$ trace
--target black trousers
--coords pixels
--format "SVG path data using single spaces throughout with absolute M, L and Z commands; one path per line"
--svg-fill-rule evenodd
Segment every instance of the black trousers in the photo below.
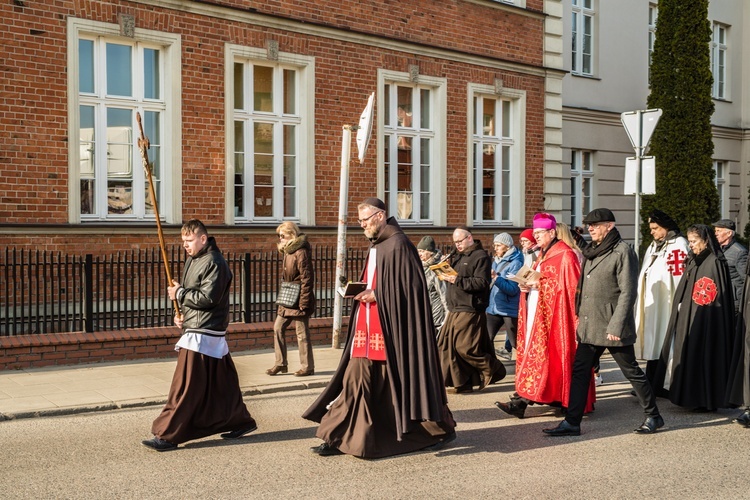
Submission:
M 490 340 L 494 342 L 495 337 L 501 328 L 505 325 L 508 342 L 506 342 L 506 347 L 509 343 L 512 348 L 516 348 L 517 329 L 518 321 L 517 317 L 502 316 L 488 313 L 486 313 L 488 332 L 490 336 Z
M 579 426 L 584 413 L 593 366 L 606 349 L 617 363 L 623 374 L 631 384 L 646 415 L 651 416 L 659 416 L 659 411 L 656 404 L 656 397 L 651 385 L 636 361 L 633 346 L 610 347 L 579 343 L 576 352 L 573 369 L 568 410 L 566 416 L 568 423 Z

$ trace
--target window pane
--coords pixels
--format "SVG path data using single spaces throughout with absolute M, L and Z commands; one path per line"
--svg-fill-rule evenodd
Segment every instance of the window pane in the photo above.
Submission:
M 398 95 L 398 126 L 411 128 L 413 126 L 412 119 L 413 121 L 412 108 L 412 88 L 404 87 L 397 87 Z
M 507 138 L 511 136 L 511 101 L 504 100 L 502 103 L 502 137 Z
M 480 100 L 475 96 L 473 98 L 473 108 L 475 119 L 473 120 L 474 122 L 472 125 L 472 134 L 477 135 L 478 133 L 478 126 L 480 111 L 478 108 Z
M 108 214 L 133 214 L 132 182 L 123 180 L 112 180 L 108 182 Z
M 147 110 L 144 114 L 144 132 L 149 140 L 150 146 L 148 153 L 149 160 L 153 165 L 152 174 L 157 182 L 161 177 L 161 141 L 160 118 L 160 113 Z
M 420 91 L 420 127 L 423 129 L 431 129 L 431 118 L 430 91 L 425 89 Z
M 384 189 L 387 194 L 390 190 L 390 174 L 391 157 L 390 150 L 391 152 L 390 144 L 393 137 L 389 135 L 384 138 L 384 184 L 385 182 Z
M 385 84 L 383 93 L 384 101 L 384 126 L 392 126 L 391 122 L 390 103 L 390 85 Z
M 423 137 L 420 141 L 420 155 L 421 159 L 420 166 L 420 185 L 419 216 L 420 219 L 427 219 L 431 218 L 430 203 L 430 179 L 431 175 L 430 171 L 431 153 L 431 140 Z
M 296 201 L 296 187 L 284 187 L 284 217 L 292 217 L 296 216 L 297 212 Z
M 296 148 L 296 127 L 292 125 L 286 125 L 284 128 L 284 141 L 283 146 L 284 162 L 283 173 L 285 186 L 296 186 L 297 182 L 296 177 L 297 170 L 296 167 L 297 163 Z
M 244 126 L 244 122 L 240 121 L 235 121 L 234 126 L 234 168 L 235 172 L 234 183 L 235 187 L 234 192 L 234 200 L 235 216 L 243 217 L 245 215 L 244 206 L 244 175 L 245 149 Z
M 240 63 L 234 63 L 234 110 L 240 110 L 244 109 L 244 97 L 245 93 L 244 84 L 244 65 Z
M 292 70 L 284 70 L 284 108 L 283 112 L 286 114 L 296 114 L 296 72 Z
M 131 46 L 108 43 L 106 44 L 107 90 L 107 95 L 132 96 L 132 71 L 131 54 L 132 50 Z
M 152 49 L 144 49 L 144 97 L 148 99 L 160 99 L 160 81 L 159 58 L 159 51 Z
M 273 112 L 273 67 L 255 66 L 253 82 L 254 87 L 254 110 L 264 112 Z
M 94 156 L 95 148 L 95 108 L 92 106 L 80 106 L 79 108 L 80 118 L 79 116 L 80 124 L 79 134 L 80 140 L 80 172 L 82 177 L 90 177 L 94 176 L 95 160 Z
M 133 146 L 132 125 L 132 110 L 128 109 L 107 108 L 107 166 L 108 178 L 118 177 L 132 179 L 132 150 Z
M 81 179 L 80 184 L 80 195 L 81 201 L 80 214 L 95 214 L 95 181 L 92 179 Z
M 496 136 L 496 115 L 495 117 L 496 109 L 496 101 L 493 99 L 485 98 L 483 101 L 483 117 L 482 121 L 483 127 L 483 136 Z
M 79 40 L 79 92 L 91 93 L 95 93 L 94 62 L 94 42 L 90 40 Z
M 273 124 L 254 123 L 254 146 L 255 150 L 254 159 L 254 192 L 255 216 L 268 217 L 273 216 Z
M 412 147 L 413 137 L 400 137 L 399 142 L 403 141 L 405 148 L 399 148 L 398 153 L 398 157 L 397 188 L 398 192 L 397 199 L 397 216 L 401 219 L 407 219 L 411 217 L 413 213 L 413 164 Z

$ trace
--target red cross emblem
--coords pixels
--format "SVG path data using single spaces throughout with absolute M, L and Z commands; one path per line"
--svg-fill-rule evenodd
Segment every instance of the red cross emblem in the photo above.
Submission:
M 694 285 L 692 295 L 693 301 L 698 305 L 705 306 L 710 304 L 715 300 L 718 293 L 717 287 L 714 281 L 707 277 L 701 277 Z
M 686 253 L 679 249 L 675 249 L 670 252 L 666 262 L 667 263 L 669 272 L 674 276 L 680 276 L 684 273 Z

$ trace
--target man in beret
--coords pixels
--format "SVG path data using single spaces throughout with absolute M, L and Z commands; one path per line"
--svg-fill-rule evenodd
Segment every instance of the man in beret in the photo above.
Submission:
M 734 221 L 727 219 L 721 219 L 713 224 L 716 238 L 720 245 L 728 264 L 734 291 L 734 296 L 735 312 L 739 311 L 742 291 L 744 287 L 747 266 L 748 250 L 735 239 L 735 235 L 736 227 Z
M 302 417 L 320 423 L 316 435 L 324 442 L 311 450 L 321 456 L 347 454 L 363 458 L 378 458 L 406 453 L 430 447 L 436 449 L 455 438 L 455 422 L 447 405 L 447 397 L 442 381 L 434 327 L 424 273 L 416 248 L 403 232 L 394 218 L 386 216 L 386 206 L 379 198 L 368 198 L 358 206 L 358 221 L 372 245 L 360 280 L 367 283 L 367 289 L 355 296 L 349 323 L 348 339 L 339 366 L 324 391 Z
M 637 337 L 635 348 L 636 358 L 647 360 L 646 369 L 647 377 L 652 384 L 666 334 L 672 308 L 674 293 L 685 272 L 685 262 L 688 255 L 688 242 L 681 234 L 678 226 L 667 214 L 659 210 L 653 210 L 649 217 L 649 226 L 653 241 L 646 250 L 638 282 L 638 295 L 635 310 L 636 331 Z
M 621 237 L 615 226 L 615 216 L 609 209 L 599 208 L 589 213 L 583 221 L 587 226 L 592 241 L 590 245 L 583 249 L 584 261 L 578 286 L 576 309 L 579 320 L 577 331 L 578 344 L 573 369 L 568 410 L 565 418 L 557 427 L 543 430 L 549 436 L 576 436 L 580 434 L 580 425 L 584 412 L 594 364 L 606 348 L 617 363 L 623 374 L 631 383 L 646 415 L 645 420 L 634 432 L 644 434 L 655 432 L 665 424 L 656 405 L 656 397 L 651 385 L 636 361 L 633 345 L 636 341 L 635 324 L 633 312 L 637 289 L 638 259 L 634 251 Z

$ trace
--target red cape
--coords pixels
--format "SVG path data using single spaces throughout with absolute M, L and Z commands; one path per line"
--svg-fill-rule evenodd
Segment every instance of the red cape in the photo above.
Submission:
M 576 348 L 576 335 L 577 317 L 575 313 L 575 296 L 581 268 L 578 257 L 572 249 L 562 241 L 558 241 L 549 249 L 544 257 L 535 263 L 535 269 L 543 274 L 538 286 L 539 297 L 531 331 L 527 343 L 526 336 L 528 293 L 522 293 L 519 310 L 516 371 L 516 390 L 520 396 L 538 403 L 561 403 L 564 407 L 568 407 L 572 371 Z M 595 399 L 595 386 L 592 378 L 585 412 L 592 412 Z

